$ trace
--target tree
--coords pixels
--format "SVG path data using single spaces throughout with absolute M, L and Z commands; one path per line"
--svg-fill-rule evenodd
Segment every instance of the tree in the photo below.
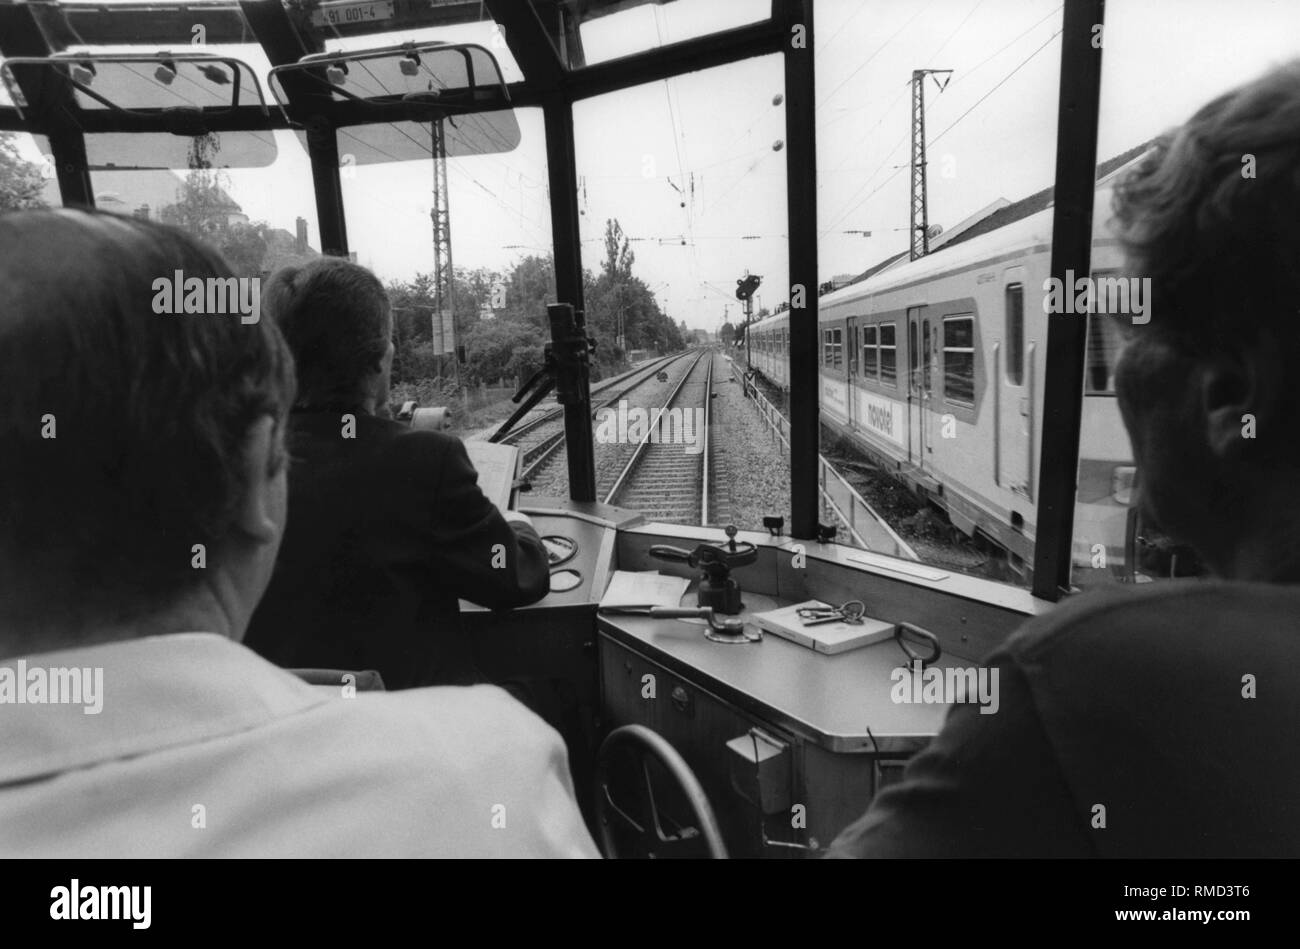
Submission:
M 493 383 L 499 380 L 517 378 L 521 381 L 542 367 L 544 343 L 540 331 L 535 327 L 515 321 L 498 320 L 480 321 L 465 337 L 467 356 L 466 372 L 472 383 Z
M 500 379 L 526 377 L 541 367 L 545 343 L 550 335 L 546 306 L 556 300 L 554 260 L 550 254 L 524 256 L 506 274 L 484 269 L 456 271 L 453 290 L 457 323 L 467 359 L 461 378 L 472 384 L 495 382 Z M 587 332 L 597 340 L 593 380 L 626 368 L 625 352 L 616 344 L 621 321 L 629 348 L 645 348 L 668 352 L 682 349 L 690 332 L 663 313 L 648 286 L 631 272 L 635 258 L 617 220 L 606 224 L 606 255 L 599 272 L 583 271 Z M 419 385 L 438 375 L 439 357 L 434 356 L 430 318 L 434 305 L 434 284 L 430 274 L 420 274 L 408 283 L 391 283 L 387 288 L 393 309 L 396 353 L 393 368 L 393 382 Z M 479 319 L 479 313 L 491 310 L 493 319 Z
M 553 256 L 548 254 L 544 256 L 532 255 L 522 258 L 507 275 L 503 275 L 500 282 L 498 297 L 503 306 L 495 308 L 499 317 L 516 322 L 531 324 L 549 335 L 549 326 L 546 307 L 557 299 Z
M 626 280 L 631 277 L 632 265 L 635 258 L 630 248 L 630 242 L 616 219 L 607 219 L 604 243 L 606 256 L 602 264 L 602 274 L 614 281 Z
M 238 276 L 257 276 L 261 274 L 268 247 L 266 222 L 249 223 L 238 220 L 241 210 L 226 191 L 227 177 L 213 167 L 216 154 L 221 150 L 219 134 L 210 133 L 192 138 L 189 148 L 188 162 L 190 169 L 177 193 L 177 201 L 159 209 L 159 220 L 181 228 L 218 248 Z
M 725 322 L 718 333 L 718 340 L 725 344 L 729 344 L 734 340 L 736 333 L 736 328 L 731 322 Z
M 0 211 L 46 207 L 42 195 L 45 179 L 43 166 L 23 159 L 18 152 L 16 137 L 0 132 Z
M 636 258 L 618 220 L 611 219 L 606 221 L 605 252 L 600 273 L 589 280 L 586 295 L 588 329 L 619 362 L 625 356 L 618 344 L 620 326 L 627 349 L 649 348 L 667 352 L 684 348 L 682 333 L 678 325 L 663 313 L 648 286 L 631 272 Z

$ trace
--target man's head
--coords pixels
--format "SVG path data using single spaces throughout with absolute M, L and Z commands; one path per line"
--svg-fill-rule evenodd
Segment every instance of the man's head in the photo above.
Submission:
M 1300 441 L 1292 433 L 1300 406 L 1295 368 L 1300 364 L 1300 61 L 1293 62 L 1209 103 L 1180 128 L 1160 139 L 1152 153 L 1116 189 L 1115 211 L 1131 275 L 1152 279 L 1152 320 L 1134 330 L 1117 371 L 1117 393 L 1141 474 L 1141 495 L 1145 512 L 1174 538 L 1195 548 L 1217 574 L 1242 578 L 1279 579 L 1300 571 L 1300 506 L 1293 491 L 1300 471 Z
M 284 334 L 297 364 L 299 388 L 297 407 L 312 410 L 364 410 L 373 413 L 387 404 L 393 354 L 391 309 L 382 283 L 366 268 L 337 257 L 322 257 L 304 265 L 283 267 L 269 279 L 263 295 L 263 305 Z
M 86 211 L 22 211 L 0 217 L 0 372 L 5 394 L 0 406 L 0 656 L 133 635 L 206 627 L 239 638 L 270 577 L 285 515 L 285 455 L 281 435 L 295 386 L 291 358 L 274 323 L 243 324 L 238 315 L 166 315 L 155 312 L 156 280 L 230 278 L 231 270 L 218 254 L 181 231 L 129 218 Z

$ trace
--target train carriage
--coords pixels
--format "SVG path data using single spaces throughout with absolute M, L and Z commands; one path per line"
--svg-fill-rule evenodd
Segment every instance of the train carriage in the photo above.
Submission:
M 952 523 L 969 536 L 979 535 L 1008 554 L 1012 566 L 1022 573 L 1032 559 L 1043 414 L 1042 381 L 1045 377 L 1052 212 L 1047 208 L 912 262 L 896 259 L 862 281 L 824 295 L 819 300 L 819 397 L 823 423 L 883 464 L 923 497 L 946 512 Z M 1088 315 L 1087 368 L 1084 376 L 1078 517 L 1073 554 L 1076 567 L 1120 575 L 1127 543 L 1129 493 L 1134 473 L 1129 446 L 1114 399 L 1113 372 L 1126 314 L 1098 312 Z M 751 365 L 773 383 L 788 388 L 789 310 L 754 324 Z M 1122 261 L 1101 215 L 1094 228 L 1094 276 L 1115 274 Z M 1109 207 L 1110 188 L 1098 189 L 1097 207 Z

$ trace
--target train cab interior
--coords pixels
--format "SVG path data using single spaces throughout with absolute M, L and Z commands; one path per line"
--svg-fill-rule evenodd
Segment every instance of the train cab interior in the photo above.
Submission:
M 462 604 L 480 667 L 495 681 L 540 676 L 565 698 L 564 734 L 580 805 L 606 856 L 816 858 L 941 728 L 948 705 L 891 699 L 897 670 L 973 667 L 1029 618 L 1054 610 L 1099 565 L 1080 561 L 1075 517 L 1089 328 L 1082 316 L 1054 316 L 1034 342 L 1046 368 L 1036 387 L 1044 421 L 1028 434 L 1037 484 L 1014 503 L 1033 517 L 1016 574 L 996 577 L 879 545 L 837 518 L 827 494 L 819 291 L 852 253 L 863 271 L 939 234 L 917 211 L 929 181 L 929 221 L 957 222 L 967 205 L 943 206 L 961 185 L 983 209 L 993 200 L 978 179 L 1007 160 L 999 209 L 1050 187 L 1050 276 L 1089 273 L 1099 164 L 1160 130 L 1118 128 L 1123 92 L 1148 42 L 1139 3 L 940 3 L 925 29 L 911 3 L 792 0 L 239 0 L 78 2 L 0 0 L 0 128 L 43 173 L 51 201 L 157 215 L 188 175 L 212 175 L 222 214 L 271 222 L 261 241 L 286 260 L 316 253 L 351 257 L 390 278 L 386 255 L 436 277 L 458 260 L 475 267 L 481 248 L 511 246 L 551 262 L 554 284 L 529 317 L 546 338 L 539 404 L 565 432 L 549 478 L 514 485 L 512 505 L 530 516 L 552 553 L 552 592 L 536 604 L 504 613 Z M 654 345 L 620 339 L 602 276 L 620 264 L 614 218 L 633 237 L 638 266 L 662 266 L 675 301 L 694 291 L 713 314 L 724 302 L 708 267 L 763 270 L 762 292 L 790 316 L 779 342 L 788 359 L 785 433 L 751 458 L 723 440 L 729 426 L 712 425 L 703 465 L 772 466 L 783 501 L 710 506 L 680 523 L 661 519 L 606 490 L 593 428 L 600 353 Z M 865 647 L 832 654 L 759 628 L 753 615 L 815 601 L 835 607 L 856 603 L 887 632 Z M 698 341 L 734 392 L 752 383 L 744 341 Z M 839 94 L 867 77 L 875 84 L 865 106 Z M 889 183 L 897 207 L 861 203 Z M 645 222 L 650 204 L 668 206 L 659 231 Z M 617 574 L 633 590 L 615 602 L 607 593 Z M 1156 111 L 1158 122 L 1186 111 L 1182 100 Z M 955 62 L 951 89 L 929 74 Z M 872 50 L 893 66 L 884 78 L 869 62 Z M 1110 566 L 1111 582 L 1133 582 L 1133 572 Z M 955 141 L 981 130 L 987 149 Z M 455 362 L 457 343 L 447 343 L 440 368 Z M 972 121 L 943 101 L 960 95 Z M 999 80 L 1032 83 L 998 95 Z

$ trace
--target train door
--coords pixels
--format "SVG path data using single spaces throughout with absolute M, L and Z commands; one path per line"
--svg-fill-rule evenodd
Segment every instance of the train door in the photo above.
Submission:
M 934 381 L 933 367 L 935 363 L 934 354 L 938 348 L 936 342 L 937 330 L 932 330 L 930 321 L 927 317 L 922 320 L 921 330 L 922 344 L 921 369 L 922 401 L 922 411 L 921 415 L 923 463 L 933 454 L 934 434 L 934 427 L 936 423 L 936 413 L 930 410 L 930 403 Z
M 858 385 L 859 359 L 859 331 L 858 318 L 848 319 L 846 347 L 847 388 L 846 393 L 848 422 L 851 428 L 856 425 L 856 415 L 857 401 L 854 388 Z
M 996 423 L 998 427 L 995 442 L 997 480 L 1000 485 L 1026 497 L 1030 497 L 1032 402 L 1032 369 L 1027 351 L 1025 315 L 1025 274 L 1023 266 L 1005 270 L 1003 282 L 1003 333 L 998 355 L 1001 370 L 997 372 L 999 393 Z
M 908 446 L 909 462 L 918 467 L 924 467 L 926 451 L 926 422 L 929 382 L 929 361 L 931 349 L 929 334 L 929 320 L 923 317 L 925 307 L 910 307 L 908 311 Z

